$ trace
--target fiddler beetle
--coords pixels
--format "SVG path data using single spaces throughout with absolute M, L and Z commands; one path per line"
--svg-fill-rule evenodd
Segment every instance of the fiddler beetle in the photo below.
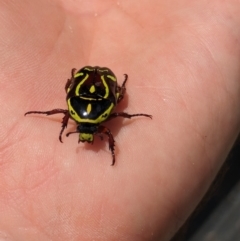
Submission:
M 123 98 L 127 88 L 125 87 L 128 77 L 125 73 L 125 78 L 121 86 L 118 85 L 116 76 L 114 74 L 109 68 L 94 66 L 96 67 L 86 66 L 77 71 L 74 67 L 71 72 L 71 78 L 67 80 L 65 87 L 66 95 L 67 93 L 66 100 L 68 109 L 55 109 L 48 111 L 30 111 L 25 113 L 25 115 L 32 114 L 41 114 L 52 115 L 61 113 L 65 115 L 62 120 L 62 127 L 59 136 L 60 143 L 62 140 L 62 135 L 64 130 L 67 126 L 69 118 L 73 119 L 77 125 L 76 131 L 67 133 L 66 136 L 75 133 L 79 133 L 79 142 L 84 142 L 93 143 L 94 135 L 98 135 L 102 138 L 102 134 L 108 135 L 109 148 L 112 154 L 112 166 L 115 162 L 115 142 L 110 129 L 102 125 L 102 123 L 108 121 L 117 117 L 130 118 L 138 116 L 152 117 L 151 115 L 139 113 L 137 114 L 130 114 L 123 112 L 113 112 L 115 107 Z

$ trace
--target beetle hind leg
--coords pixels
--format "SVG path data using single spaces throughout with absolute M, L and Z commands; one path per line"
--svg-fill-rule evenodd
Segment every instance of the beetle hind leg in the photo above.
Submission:
M 115 141 L 111 132 L 107 127 L 103 126 L 99 126 L 97 132 L 99 134 L 104 134 L 108 136 L 109 148 L 112 154 L 112 167 L 115 163 Z

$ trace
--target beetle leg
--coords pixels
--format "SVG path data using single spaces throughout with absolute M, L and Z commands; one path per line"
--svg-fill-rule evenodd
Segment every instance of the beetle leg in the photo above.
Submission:
M 72 134 L 79 133 L 80 133 L 77 129 L 76 131 L 70 132 L 69 131 L 66 135 L 67 137 Z M 80 143 L 80 140 L 77 142 Z
M 59 137 L 60 142 L 64 143 L 62 141 L 62 134 L 65 128 L 67 128 L 68 121 L 70 116 L 69 112 L 67 111 L 64 116 L 62 120 L 62 128 L 60 132 Z
M 68 79 L 66 85 L 65 86 L 65 90 L 67 94 L 67 91 L 72 81 L 72 79 Z
M 64 130 L 67 126 L 68 122 L 70 116 L 68 110 L 58 109 L 54 109 L 50 111 L 30 111 L 25 113 L 25 116 L 29 114 L 41 114 L 52 115 L 61 113 L 65 115 L 64 116 L 62 122 L 62 128 L 60 132 L 59 137 L 60 142 L 62 142 L 62 134 Z
M 65 87 L 66 93 L 68 89 L 71 84 L 73 79 L 74 79 L 74 77 L 76 70 L 74 67 L 71 71 L 71 79 L 68 79 L 66 84 Z
M 119 117 L 127 118 L 131 119 L 132 117 L 143 116 L 148 117 L 152 119 L 152 115 L 144 114 L 140 113 L 136 114 L 130 114 L 123 112 L 119 112 L 117 113 L 113 113 L 109 116 L 107 120 L 104 121 L 108 121 L 114 118 Z
M 74 67 L 71 71 L 71 79 L 68 79 L 66 84 L 65 87 L 65 88 L 66 93 L 68 89 L 71 84 L 73 79 L 74 79 L 74 77 L 76 70 Z
M 118 93 L 119 91 L 119 97 L 118 95 L 117 103 L 119 103 L 123 98 L 125 94 L 126 90 L 125 84 L 126 84 L 128 77 L 128 75 L 126 74 L 124 74 L 125 78 L 123 82 L 121 88 L 119 85 L 117 91 Z
M 113 136 L 111 132 L 107 127 L 103 126 L 99 126 L 97 132 L 99 134 L 106 134 L 108 136 L 109 148 L 112 154 L 112 167 L 115 163 L 115 150 L 114 152 L 115 148 L 114 149 L 115 145 L 114 143 L 115 143 Z

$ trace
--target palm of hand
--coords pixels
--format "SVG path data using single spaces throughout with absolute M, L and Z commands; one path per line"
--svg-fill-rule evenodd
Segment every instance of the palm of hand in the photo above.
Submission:
M 25 2 L 10 4 L 1 3 L 1 13 L 8 24 L 1 22 L 4 39 L 1 44 L 2 54 L 1 89 L 2 117 L 0 135 L 1 176 L 0 180 L 1 188 L 0 201 L 3 208 L 0 220 L 0 226 L 4 233 L 26 240 L 94 240 L 118 240 L 123 237 L 127 240 L 147 240 L 154 236 L 169 237 L 180 224 L 177 217 L 184 220 L 202 196 L 221 164 L 231 145 L 225 145 L 234 141 L 239 112 L 234 118 L 230 118 L 230 127 L 223 130 L 226 116 L 230 116 L 238 99 L 233 98 L 227 102 L 227 90 L 234 92 L 235 78 L 226 84 L 223 75 L 228 74 L 226 70 L 219 71 L 222 59 L 215 53 L 226 43 L 231 44 L 231 38 L 213 44 L 206 29 L 207 22 L 213 36 L 219 36 L 224 30 L 214 28 L 210 17 L 199 10 L 205 8 L 204 3 L 194 12 L 194 0 L 188 7 L 181 5 L 173 7 L 159 3 L 150 2 L 137 5 L 133 2 L 114 4 L 107 1 L 100 5 L 86 2 L 73 6 L 67 3 L 40 1 L 39 3 Z M 113 167 L 109 166 L 111 158 L 104 141 L 96 140 L 93 146 L 77 145 L 77 137 L 63 138 L 64 144 L 58 143 L 61 116 L 24 118 L 23 113 L 29 110 L 48 110 L 56 108 L 66 108 L 64 89 L 64 85 L 71 68 L 75 67 L 79 68 L 87 64 L 106 66 L 114 71 L 120 83 L 122 74 L 126 73 L 130 76 L 127 88 L 128 96 L 119 107 L 131 113 L 144 112 L 154 115 L 154 120 L 114 121 L 109 125 L 117 142 L 117 164 Z M 213 97 L 216 87 L 221 98 Z M 74 122 L 68 126 L 68 130 L 75 130 Z M 213 147 L 208 143 L 214 143 L 219 139 L 223 140 Z M 232 71 L 233 65 L 229 60 L 228 72 Z M 201 21 L 204 17 L 209 17 L 209 21 Z M 222 114 L 217 114 L 219 109 L 224 110 Z

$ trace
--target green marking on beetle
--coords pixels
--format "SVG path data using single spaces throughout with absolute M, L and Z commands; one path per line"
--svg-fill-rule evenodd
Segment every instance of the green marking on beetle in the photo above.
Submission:
M 117 80 L 114 76 L 110 75 L 107 75 L 107 77 L 114 81 L 118 81 Z
M 109 70 L 107 69 L 101 69 L 103 68 L 97 70 L 100 72 L 109 72 Z
M 90 113 L 92 109 L 92 105 L 89 103 L 87 106 L 87 113 L 89 114 Z
M 104 76 L 101 76 L 101 78 L 105 88 L 105 94 L 103 98 L 107 98 L 109 95 L 109 88 L 105 80 Z
M 91 92 L 89 93 L 93 93 L 97 90 L 96 89 L 94 85 L 92 85 L 89 90 Z
M 79 137 L 80 141 L 84 141 L 93 142 L 93 134 L 87 133 L 80 133 Z
M 86 68 L 85 66 L 84 70 L 93 71 L 94 71 L 94 68 Z
M 89 75 L 87 73 L 85 77 L 86 78 L 83 78 L 77 86 L 75 92 L 76 96 L 79 96 L 80 88 L 82 86 L 86 79 L 88 79 Z
M 94 98 L 81 96 L 81 99 L 86 100 L 94 101 L 98 101 L 103 100 L 103 98 L 97 97 Z
M 76 78 L 85 74 L 81 72 L 80 73 L 76 73 L 74 76 L 74 78 Z

